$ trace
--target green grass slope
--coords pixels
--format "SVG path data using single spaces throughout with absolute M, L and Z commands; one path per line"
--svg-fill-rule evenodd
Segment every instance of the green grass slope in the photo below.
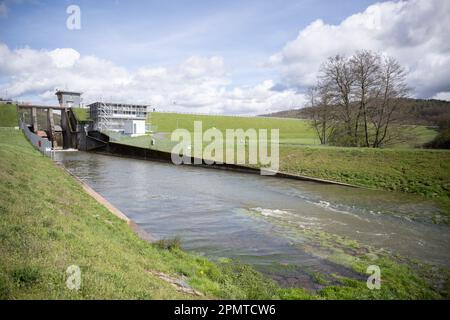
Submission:
M 0 104 L 0 127 L 14 127 L 18 126 L 18 119 L 17 114 L 16 105 L 8 104 Z
M 357 148 L 325 147 L 317 147 L 290 148 L 286 147 L 280 150 L 281 168 L 284 171 L 319 177 L 327 179 L 335 179 L 343 182 L 382 189 L 412 193 L 428 196 L 450 196 L 450 152 L 445 150 L 403 149 L 379 149 Z

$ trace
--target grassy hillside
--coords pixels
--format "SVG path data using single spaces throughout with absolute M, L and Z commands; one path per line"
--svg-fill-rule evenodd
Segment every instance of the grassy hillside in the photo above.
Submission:
M 0 127 L 14 127 L 18 126 L 18 120 L 16 108 L 16 105 L 8 104 L 0 104 Z

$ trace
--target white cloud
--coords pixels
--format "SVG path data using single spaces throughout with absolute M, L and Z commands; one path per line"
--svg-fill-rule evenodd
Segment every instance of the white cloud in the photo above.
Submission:
M 367 8 L 364 12 L 352 15 L 337 25 L 329 25 L 320 20 L 316 20 L 304 29 L 300 31 L 296 39 L 286 44 L 284 48 L 269 59 L 272 64 L 281 68 L 288 86 L 302 87 L 314 84 L 319 66 L 327 57 L 338 54 L 349 55 L 360 49 L 367 49 L 384 53 L 393 56 L 409 71 L 408 82 L 415 89 L 415 93 L 421 97 L 431 97 L 439 92 L 450 91 L 450 43 L 448 39 L 450 32 L 450 1 L 444 0 L 412 0 L 406 1 L 377 3 Z
M 80 57 L 79 53 L 73 49 L 67 48 L 63 48 L 65 49 L 56 49 L 48 53 L 52 60 L 54 64 L 57 68 L 68 68 L 73 67 L 73 66 L 77 60 L 78 61 Z
M 60 48 L 53 50 L 36 50 L 29 48 L 11 50 L 4 44 L 0 43 L 0 72 L 4 81 L 0 86 L 0 92 L 7 90 L 9 95 L 19 100 L 37 96 L 43 103 L 56 104 L 56 99 L 54 93 L 56 88 L 82 91 L 85 102 L 92 102 L 98 100 L 152 104 L 160 110 L 210 113 L 257 114 L 284 109 L 303 104 L 303 97 L 292 90 L 280 91 L 273 90 L 274 82 L 269 80 L 255 86 L 231 88 L 232 83 L 228 74 L 222 57 L 218 56 L 208 57 L 192 56 L 178 65 L 167 67 L 143 67 L 132 71 L 106 60 L 93 56 L 85 56 L 70 48 Z
M 433 96 L 433 99 L 444 100 L 450 101 L 450 91 L 448 92 L 440 92 Z

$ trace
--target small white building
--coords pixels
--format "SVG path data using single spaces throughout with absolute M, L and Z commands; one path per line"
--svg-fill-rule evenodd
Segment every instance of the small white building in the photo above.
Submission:
M 138 135 L 145 134 L 145 121 L 147 117 L 147 105 L 124 104 L 118 103 L 114 103 L 96 102 L 89 105 L 90 111 L 90 118 L 93 122 L 92 130 L 105 131 L 105 132 L 109 131 L 123 133 L 133 135 Z
M 74 107 L 76 108 L 81 107 L 82 103 L 81 102 L 81 92 L 66 91 L 58 90 L 55 94 L 57 95 L 60 106 L 63 107 L 70 108 Z
M 125 120 L 124 123 L 124 133 L 133 137 L 143 135 L 145 135 L 146 131 L 146 127 L 145 120 Z

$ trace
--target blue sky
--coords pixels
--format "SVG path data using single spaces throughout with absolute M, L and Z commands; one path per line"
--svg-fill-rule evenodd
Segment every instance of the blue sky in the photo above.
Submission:
M 253 84 L 261 80 L 269 70 L 262 70 L 257 66 L 264 63 L 267 57 L 280 50 L 286 42 L 296 37 L 299 31 L 314 20 L 320 18 L 331 24 L 338 23 L 346 17 L 362 10 L 375 1 L 357 0 L 337 1 L 289 0 L 263 1 L 259 0 L 221 1 L 190 0 L 186 1 L 128 1 L 40 1 L 8 2 L 8 17 L 0 20 L 0 39 L 12 49 L 27 46 L 37 49 L 73 48 L 82 54 L 92 54 L 129 68 L 164 65 L 176 63 L 193 55 L 222 55 L 233 72 L 233 80 L 238 84 Z M 65 25 L 67 17 L 66 9 L 69 4 L 76 4 L 80 6 L 82 15 L 82 30 L 68 30 Z
M 450 9 L 445 0 L 420 0 L 381 2 L 362 0 L 299 0 L 183 1 L 179 0 L 159 1 L 54 1 L 32 0 L 0 0 L 0 59 L 0 93 L 6 92 L 18 99 L 49 100 L 51 91 L 63 85 L 86 92 L 87 99 L 96 99 L 105 95 L 117 99 L 123 99 L 126 92 L 144 90 L 147 95 L 133 96 L 138 100 L 168 106 L 172 100 L 186 101 L 185 108 L 197 105 L 199 111 L 250 113 L 278 109 L 293 105 L 300 106 L 304 103 L 302 90 L 311 83 L 319 66 L 330 54 L 348 54 L 357 49 L 369 49 L 393 55 L 410 70 L 410 82 L 415 88 L 414 96 L 446 98 L 450 96 L 450 85 L 439 72 L 450 65 L 446 58 L 450 50 L 442 44 Z M 66 8 L 74 3 L 81 8 L 81 30 L 68 30 Z M 436 66 L 437 76 L 424 85 L 418 81 L 431 71 L 432 66 Z M 419 39 L 405 39 L 404 34 L 425 36 Z M 40 65 L 48 70 L 44 73 L 33 67 Z M 42 73 L 30 76 L 32 70 Z M 147 87 L 137 81 L 150 83 Z M 69 61 L 61 66 L 60 60 Z M 24 65 L 33 65 L 25 70 Z

